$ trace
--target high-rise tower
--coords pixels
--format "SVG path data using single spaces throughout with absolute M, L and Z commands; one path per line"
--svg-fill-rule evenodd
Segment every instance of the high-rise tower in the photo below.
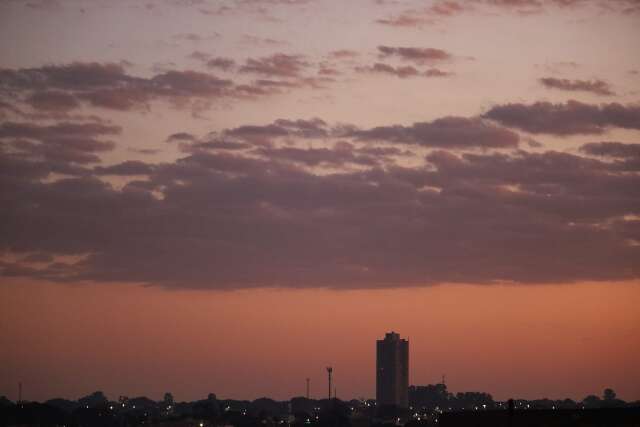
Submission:
M 385 339 L 377 341 L 377 353 L 376 392 L 377 408 L 388 407 L 393 407 L 403 409 L 408 408 L 409 363 L 409 357 L 408 340 L 400 338 L 400 335 L 394 332 L 385 333 Z

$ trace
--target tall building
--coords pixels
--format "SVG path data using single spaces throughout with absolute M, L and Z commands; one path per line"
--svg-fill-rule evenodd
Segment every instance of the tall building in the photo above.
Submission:
M 385 338 L 382 340 L 377 340 L 377 360 L 376 364 L 377 368 L 376 379 L 376 397 L 378 408 L 385 407 L 408 408 L 409 364 L 409 345 L 408 340 L 400 338 L 400 335 L 394 332 L 385 333 Z

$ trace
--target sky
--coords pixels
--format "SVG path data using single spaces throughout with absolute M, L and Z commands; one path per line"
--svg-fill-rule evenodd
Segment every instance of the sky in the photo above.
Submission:
M 640 208 L 640 2 L 633 0 L 209 0 L 108 1 L 0 0 L 0 394 L 16 400 L 19 381 L 26 399 L 77 398 L 99 389 L 110 397 L 146 395 L 158 399 L 169 390 L 179 401 L 203 398 L 212 391 L 220 398 L 290 397 L 304 394 L 307 377 L 314 397 L 325 397 L 325 366 L 333 366 L 338 398 L 375 397 L 375 341 L 392 329 L 410 340 L 410 383 L 437 383 L 444 373 L 450 391 L 487 391 L 497 398 L 583 398 L 611 386 L 625 400 L 640 400 Z

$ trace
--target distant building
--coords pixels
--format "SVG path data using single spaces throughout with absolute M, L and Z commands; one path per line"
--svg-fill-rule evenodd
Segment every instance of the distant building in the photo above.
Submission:
M 450 406 L 449 400 L 450 396 L 444 383 L 440 383 L 438 384 L 432 384 L 424 386 L 417 386 L 413 385 L 409 387 L 409 406 L 416 408 L 425 408 L 431 410 L 435 409 L 436 407 L 445 408 Z
M 376 398 L 378 408 L 391 407 L 402 409 L 408 408 L 409 361 L 409 342 L 405 339 L 401 339 L 399 334 L 391 332 L 386 334 L 384 340 L 377 340 L 377 347 Z

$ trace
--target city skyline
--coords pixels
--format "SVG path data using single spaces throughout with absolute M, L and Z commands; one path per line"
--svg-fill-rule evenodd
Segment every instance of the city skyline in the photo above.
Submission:
M 629 402 L 640 398 L 640 232 L 640 7 L 637 0 L 120 0 L 0 0 L 0 395 L 16 396 L 18 382 L 23 382 L 25 398 L 80 397 L 99 389 L 111 395 L 160 397 L 168 390 L 187 400 L 213 393 L 230 398 L 287 397 L 305 394 L 307 377 L 314 397 L 327 396 L 327 367 L 332 366 L 338 397 L 372 397 L 376 390 L 374 344 L 386 330 L 411 338 L 411 384 L 435 384 L 446 374 L 450 390 L 490 392 L 496 399 L 546 397 L 581 399 L 610 387 Z
M 452 393 L 447 389 L 444 373 L 440 382 L 432 384 L 414 384 L 410 383 L 409 357 L 409 340 L 401 338 L 399 333 L 393 331 L 385 333 L 384 339 L 376 339 L 375 399 L 361 396 L 341 399 L 337 396 L 332 366 L 325 367 L 327 375 L 328 395 L 312 397 L 310 391 L 310 377 L 305 378 L 305 393 L 294 395 L 284 401 L 289 402 L 288 407 L 295 401 L 300 403 L 302 398 L 315 402 L 325 401 L 330 409 L 332 400 L 355 403 L 362 407 L 369 407 L 370 416 L 379 417 L 389 417 L 404 416 L 411 410 L 415 419 L 418 410 L 425 411 L 438 410 L 436 399 L 445 399 L 439 404 L 454 405 L 472 405 L 480 399 L 496 407 L 492 409 L 504 409 L 514 401 L 523 409 L 529 409 L 532 405 L 541 405 L 537 409 L 556 409 L 555 402 L 565 409 L 583 408 L 587 405 L 606 405 L 626 405 L 612 388 L 604 388 L 602 400 L 598 395 L 593 394 L 586 396 L 582 401 L 564 398 L 552 400 L 547 397 L 539 397 L 535 399 L 511 398 L 501 401 L 495 401 L 490 393 L 479 391 L 468 391 Z M 127 402 L 131 400 L 147 406 L 154 401 L 143 395 L 137 396 L 118 395 L 118 401 L 108 399 L 100 389 L 75 401 L 61 396 L 42 402 L 69 411 L 75 403 L 81 406 L 114 409 L 114 403 L 123 408 L 130 406 Z M 221 398 L 214 393 L 208 393 L 206 401 L 229 402 L 229 405 L 247 404 L 252 402 L 246 399 Z M 173 392 L 165 391 L 162 400 L 155 401 L 166 406 L 167 412 L 175 403 Z M 15 405 L 39 402 L 26 399 L 23 393 L 23 384 L 20 380 Z M 279 402 L 266 395 L 254 400 L 254 404 L 261 401 Z M 5 405 L 12 402 L 5 396 L 0 394 L 0 404 Z M 474 408 L 456 407 L 447 409 L 456 411 Z M 226 406 L 225 412 L 231 409 L 236 412 L 239 407 Z M 637 401 L 628 403 L 632 408 Z M 242 409 L 242 415 L 246 415 L 246 409 Z M 314 407 L 314 411 L 320 411 L 319 407 Z M 137 409 L 134 403 L 132 409 Z M 488 409 L 485 403 L 483 409 Z

